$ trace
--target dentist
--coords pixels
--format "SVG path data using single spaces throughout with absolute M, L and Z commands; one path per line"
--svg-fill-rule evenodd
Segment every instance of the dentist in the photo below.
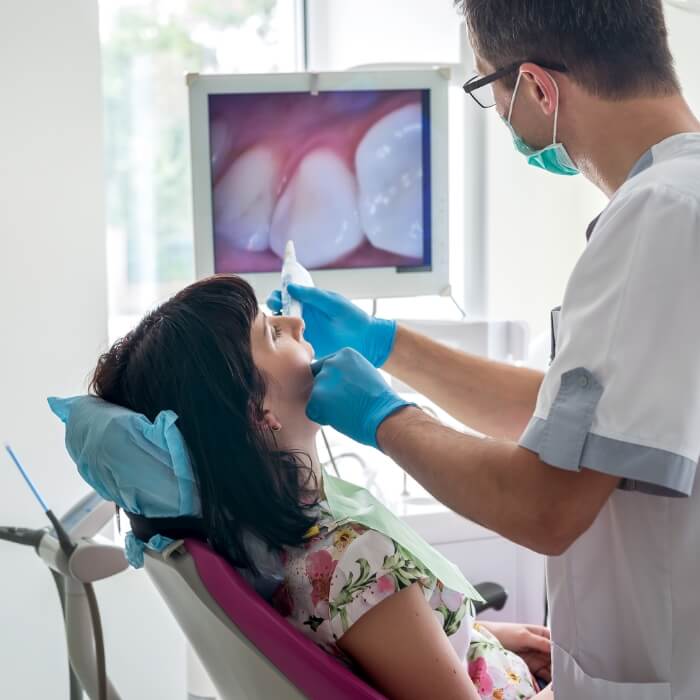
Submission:
M 382 449 L 448 507 L 516 542 L 546 554 L 553 641 L 554 694 L 559 700 L 698 700 L 700 691 L 697 661 L 700 644 L 700 498 L 694 484 L 700 448 L 700 127 L 681 94 L 668 44 L 661 0 L 464 0 L 459 4 L 467 20 L 479 74 L 464 89 L 484 108 L 495 107 L 513 135 L 515 146 L 532 165 L 562 176 L 582 173 L 611 199 L 606 209 L 587 229 L 588 245 L 573 271 L 560 309 L 553 313 L 553 360 L 547 375 L 456 352 L 388 321 L 370 318 L 337 294 L 298 287 L 289 289 L 303 304 L 308 338 L 316 348 L 315 382 L 307 411 L 312 420 L 331 425 L 358 440 Z M 492 437 L 483 440 L 455 432 L 393 394 L 376 370 L 378 366 L 415 388 L 461 421 Z

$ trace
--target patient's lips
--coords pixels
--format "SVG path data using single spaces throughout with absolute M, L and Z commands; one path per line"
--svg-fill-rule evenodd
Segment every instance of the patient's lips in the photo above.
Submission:
M 319 148 L 308 153 L 300 163 L 275 207 L 270 233 L 270 246 L 275 253 L 282 258 L 287 241 L 294 240 L 298 261 L 306 267 L 317 267 L 326 265 L 356 249 L 363 241 L 357 206 L 355 181 L 346 163 L 331 148 Z
M 422 158 L 422 110 L 420 105 L 411 103 L 383 117 L 370 128 L 358 146 L 356 157 L 356 169 L 359 188 L 359 202 L 361 221 L 364 232 L 375 247 L 411 257 L 422 257 L 423 253 Z
M 237 249 L 251 251 L 262 251 L 268 249 L 270 228 L 280 174 L 280 163 L 274 149 L 263 146 L 258 146 L 250 149 L 238 157 L 214 188 L 214 217 L 216 234 L 229 241 Z

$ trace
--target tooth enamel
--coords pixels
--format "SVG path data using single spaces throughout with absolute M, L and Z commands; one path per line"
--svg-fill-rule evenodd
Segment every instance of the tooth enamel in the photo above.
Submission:
M 250 149 L 238 157 L 221 179 L 214 189 L 214 224 L 216 235 L 231 243 L 235 249 L 250 251 L 262 251 L 268 248 L 270 227 L 280 169 L 280 165 L 278 159 L 270 148 L 259 146 Z
M 417 104 L 411 104 L 389 113 L 370 128 L 358 146 L 355 157 L 356 170 L 359 192 L 359 205 L 362 227 L 369 240 L 375 247 L 402 255 L 419 258 L 423 258 L 422 151 L 422 107 Z
M 230 126 L 221 120 L 217 120 L 212 123 L 210 134 L 211 164 L 214 178 L 218 178 L 225 164 L 226 159 L 232 140 L 232 130 Z
M 273 215 L 270 233 L 270 246 L 277 255 L 283 256 L 286 243 L 290 240 L 294 241 L 298 260 L 303 266 L 313 268 L 329 264 L 358 247 L 364 239 L 360 226 L 355 181 L 347 165 L 331 149 L 318 149 L 305 156 L 278 202 Z

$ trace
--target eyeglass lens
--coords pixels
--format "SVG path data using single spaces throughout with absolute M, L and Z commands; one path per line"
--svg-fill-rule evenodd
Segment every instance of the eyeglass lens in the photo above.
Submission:
M 471 92 L 472 96 L 477 100 L 482 107 L 487 108 L 495 106 L 496 102 L 493 90 L 493 84 L 487 84 Z

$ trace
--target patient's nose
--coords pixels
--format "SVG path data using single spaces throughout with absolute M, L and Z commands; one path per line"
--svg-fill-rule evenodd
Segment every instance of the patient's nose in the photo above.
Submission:
M 302 340 L 305 327 L 304 321 L 302 319 L 294 317 L 289 317 L 290 329 L 291 333 L 295 340 L 299 342 Z

